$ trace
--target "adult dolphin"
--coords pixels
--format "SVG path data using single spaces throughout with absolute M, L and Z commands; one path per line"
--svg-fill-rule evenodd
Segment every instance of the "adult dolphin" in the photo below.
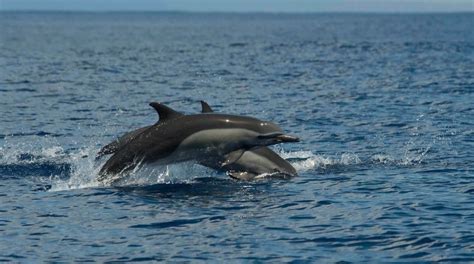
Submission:
M 233 163 L 223 166 L 218 163 L 206 161 L 202 165 L 216 169 L 226 171 L 228 175 L 234 178 L 244 180 L 250 180 L 255 179 L 258 175 L 267 174 L 272 174 L 275 176 L 290 177 L 298 175 L 297 174 L 296 170 L 291 164 L 269 148 L 265 146 L 245 151 L 240 158 Z M 201 101 L 202 113 L 213 113 L 212 109 L 205 101 Z
M 300 141 L 297 137 L 286 135 L 277 125 L 250 117 L 212 113 L 189 115 L 184 115 L 162 104 L 154 102 L 149 104 L 158 112 L 160 118 L 156 124 L 130 135 L 130 140 L 120 146 L 103 166 L 99 173 L 99 181 L 106 180 L 108 175 L 119 175 L 134 169 L 138 164 L 147 163 L 162 165 L 191 160 L 203 163 L 210 160 L 222 160 L 222 157 L 226 157 L 220 166 L 225 166 L 231 164 L 240 158 L 245 151 L 260 146 L 264 146 L 286 142 L 295 142 Z

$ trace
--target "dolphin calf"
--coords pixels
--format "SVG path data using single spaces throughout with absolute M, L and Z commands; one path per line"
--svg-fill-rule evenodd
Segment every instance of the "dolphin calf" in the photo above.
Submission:
M 287 135 L 275 124 L 250 117 L 212 113 L 189 115 L 184 115 L 162 104 L 156 102 L 149 104 L 159 113 L 159 120 L 156 124 L 130 132 L 102 149 L 99 154 L 113 153 L 109 160 L 104 164 L 99 173 L 99 181 L 105 180 L 109 174 L 119 175 L 134 169 L 137 165 L 145 163 L 161 165 L 191 160 L 195 160 L 200 163 L 205 163 L 210 161 L 219 160 L 222 167 L 233 163 L 239 159 L 245 151 L 256 147 L 288 142 L 296 142 L 300 140 L 296 137 Z
M 227 174 L 233 178 L 244 180 L 250 180 L 255 179 L 258 175 L 267 174 L 272 174 L 276 176 L 291 177 L 297 175 L 296 169 L 291 164 L 269 148 L 265 146 L 245 151 L 240 158 L 233 163 L 224 166 L 220 166 L 219 163 L 213 163 L 209 162 L 201 164 L 218 170 L 223 170 L 227 172 Z M 213 111 L 211 107 L 205 102 L 201 100 L 202 113 L 212 113 Z

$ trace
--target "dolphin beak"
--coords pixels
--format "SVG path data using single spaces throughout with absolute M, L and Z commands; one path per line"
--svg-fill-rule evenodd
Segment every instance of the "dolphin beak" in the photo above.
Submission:
M 262 135 L 259 136 L 260 139 L 272 139 L 276 141 L 277 143 L 288 142 L 298 142 L 301 140 L 297 137 L 293 136 L 284 134 L 279 132 L 274 132 L 276 133 L 270 133 Z
M 283 135 L 280 135 L 274 138 L 279 142 L 298 142 L 301 140 L 298 137 L 289 135 L 281 134 Z

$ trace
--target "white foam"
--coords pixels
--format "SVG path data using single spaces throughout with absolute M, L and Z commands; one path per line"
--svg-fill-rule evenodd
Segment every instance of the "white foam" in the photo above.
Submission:
M 319 168 L 324 168 L 330 165 L 334 165 L 336 161 L 330 158 L 318 155 L 315 155 L 313 156 L 301 161 L 296 161 L 291 163 L 295 169 L 299 172 L 304 172 L 312 169 Z
M 21 138 L 13 138 L 4 140 L 3 144 L 0 148 L 0 165 L 44 163 L 70 164 L 71 170 L 69 177 L 65 178 L 64 174 L 60 175 L 52 175 L 47 179 L 43 178 L 35 179 L 43 183 L 51 185 L 50 191 L 60 191 L 85 188 L 103 187 L 108 185 L 98 181 L 97 176 L 107 157 L 99 161 L 95 160 L 96 155 L 99 150 L 97 146 L 97 142 L 91 142 L 84 147 L 67 151 L 53 138 L 49 137 L 37 137 L 33 136 L 26 141 Z M 152 166 L 140 166 L 128 176 L 119 181 L 119 185 L 147 185 L 161 183 L 178 183 L 189 182 L 199 177 L 206 177 L 218 175 L 215 171 L 191 162 L 158 167 Z
M 276 151 L 281 157 L 285 159 L 300 158 L 304 159 L 305 158 L 310 158 L 315 156 L 311 151 L 307 151 L 301 150 L 303 151 L 286 152 L 283 150 L 281 149 Z
M 184 183 L 188 183 L 199 177 L 206 177 L 217 173 L 212 170 L 207 168 L 190 161 L 191 162 L 185 162 L 160 166 L 149 165 L 141 166 L 137 166 L 136 169 L 115 183 L 114 184 L 123 186 L 130 185 L 140 185 L 163 184 Z
M 33 141 L 26 141 L 18 139 L 14 140 L 10 139 L 6 139 L 3 146 L 0 149 L 0 164 L 24 164 L 49 161 L 54 160 L 60 163 L 65 156 L 64 150 L 54 138 L 46 137 L 32 137 Z M 26 153 L 29 157 L 27 159 L 21 157 Z
M 371 157 L 371 160 L 375 163 L 387 164 L 396 162 L 396 161 L 392 156 L 384 154 L 376 154 Z
M 54 147 L 42 148 L 41 151 L 41 155 L 44 157 L 51 158 L 55 158 L 59 157 L 64 156 L 64 150 L 62 147 L 58 146 L 52 146 Z
M 51 183 L 51 187 L 50 191 L 61 191 L 65 190 L 85 188 L 97 187 L 101 184 L 97 180 L 97 174 L 100 169 L 101 164 L 97 164 L 94 159 L 97 149 L 91 147 L 83 148 L 74 153 L 69 154 L 67 162 L 72 165 L 72 171 L 71 176 L 67 179 L 60 179 L 54 176 L 50 177 Z
M 94 160 L 98 149 L 96 142 L 91 142 L 87 147 L 66 151 L 53 138 L 43 137 L 37 137 L 32 140 L 26 141 L 19 139 L 4 140 L 4 145 L 0 147 L 0 164 L 28 164 L 45 162 L 71 165 L 71 171 L 68 178 L 64 178 L 64 173 L 60 175 L 51 175 L 49 181 L 52 191 L 57 191 L 104 186 L 108 185 L 97 181 L 97 176 L 100 169 L 107 157 L 99 161 Z M 293 151 L 275 150 L 281 157 L 288 160 L 294 166 L 298 173 L 309 171 L 315 169 L 325 169 L 329 167 L 338 165 L 347 166 L 359 165 L 364 163 L 375 164 L 416 165 L 423 161 L 429 152 L 431 145 L 417 152 L 407 151 L 397 159 L 391 155 L 382 153 L 371 156 L 366 159 L 361 159 L 358 154 L 348 152 L 332 156 L 316 154 L 306 150 Z M 162 166 L 140 166 L 127 177 L 119 180 L 118 185 L 146 185 L 164 183 L 180 183 L 192 181 L 196 178 L 214 176 L 223 174 L 191 162 Z M 264 174 L 257 177 L 261 178 L 268 176 Z
M 297 159 L 297 161 L 292 161 L 290 162 L 295 168 L 298 172 L 304 172 L 312 169 L 321 168 L 327 168 L 328 166 L 339 165 L 353 165 L 362 163 L 362 161 L 357 154 L 351 153 L 344 153 L 338 158 L 330 157 L 322 155 L 317 155 L 310 151 L 303 151 L 286 152 L 280 149 L 276 151 L 282 158 L 287 159 Z

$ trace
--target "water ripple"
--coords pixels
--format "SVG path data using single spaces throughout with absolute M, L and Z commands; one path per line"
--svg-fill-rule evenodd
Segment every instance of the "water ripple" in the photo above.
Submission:
M 329 14 L 210 14 L 137 12 L 133 13 L 3 12 L 0 16 L 0 108 L 0 198 L 0 262 L 210 262 L 214 261 L 316 263 L 445 262 L 473 262 L 474 223 L 473 94 L 472 56 L 474 49 L 471 14 Z M 277 123 L 285 130 L 302 138 L 301 143 L 278 146 L 273 148 L 297 169 L 299 176 L 289 180 L 263 178 L 254 182 L 241 182 L 195 164 L 184 164 L 142 171 L 123 181 L 118 188 L 97 183 L 96 175 L 105 159 L 96 161 L 94 157 L 100 147 L 127 131 L 156 122 L 156 113 L 147 105 L 151 101 L 161 101 L 186 114 L 200 112 L 199 100 L 206 100 L 219 112 L 254 116 Z

